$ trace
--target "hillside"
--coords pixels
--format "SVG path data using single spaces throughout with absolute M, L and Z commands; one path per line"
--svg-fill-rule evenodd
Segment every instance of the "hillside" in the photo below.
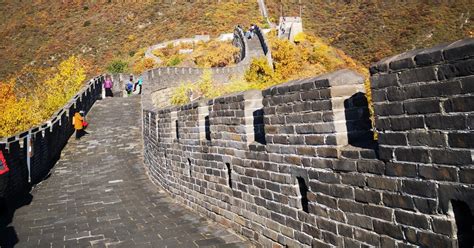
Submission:
M 325 39 L 332 45 L 342 50 L 352 57 L 367 66 L 371 63 L 386 57 L 419 47 L 427 47 L 472 36 L 474 32 L 474 2 L 470 0 L 444 1 L 382 1 L 378 0 L 348 1 L 302 0 L 302 10 L 303 24 L 306 31 Z M 267 0 L 266 3 L 273 20 L 277 20 L 281 13 L 286 16 L 298 16 L 300 9 L 297 0 Z
M 0 69 L 0 82 L 19 71 L 27 65 L 36 68 L 55 66 L 61 61 L 72 55 L 81 55 L 92 67 L 91 73 L 103 72 L 106 64 L 116 57 L 126 60 L 131 57 L 141 48 L 166 40 L 204 34 L 216 35 L 223 32 L 231 32 L 233 27 L 238 24 L 248 26 L 252 22 L 257 22 L 261 19 L 256 1 L 231 1 L 204 3 L 197 1 L 142 1 L 138 3 L 108 3 L 104 1 L 89 1 L 93 3 L 69 3 L 72 1 L 26 1 L 0 0 L 0 7 Z

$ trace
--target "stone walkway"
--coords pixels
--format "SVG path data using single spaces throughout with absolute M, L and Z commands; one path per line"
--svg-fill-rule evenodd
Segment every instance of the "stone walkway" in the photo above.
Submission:
M 116 97 L 103 100 L 96 103 L 87 118 L 90 123 L 89 134 L 77 141 L 72 137 L 64 150 L 50 177 L 38 185 L 32 192 L 33 198 L 30 204 L 17 209 L 10 225 L 18 238 L 17 247 L 193 247 L 251 247 L 252 244 L 220 225 L 210 221 L 174 202 L 172 198 L 150 181 L 146 175 L 142 161 L 141 124 L 139 97 L 123 98 Z

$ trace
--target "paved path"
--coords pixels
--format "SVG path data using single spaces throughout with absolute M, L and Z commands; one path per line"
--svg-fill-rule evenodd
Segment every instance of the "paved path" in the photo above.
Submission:
M 213 223 L 176 203 L 165 193 L 147 178 L 142 160 L 141 126 L 139 97 L 123 98 L 106 98 L 96 103 L 87 117 L 90 123 L 89 134 L 77 141 L 72 137 L 63 152 L 50 177 L 38 185 L 32 192 L 33 198 L 31 203 L 18 209 L 15 213 L 10 229 L 14 229 L 18 238 L 17 247 L 199 247 L 204 246 L 219 247 L 250 247 L 251 243 L 234 234 L 219 224 Z

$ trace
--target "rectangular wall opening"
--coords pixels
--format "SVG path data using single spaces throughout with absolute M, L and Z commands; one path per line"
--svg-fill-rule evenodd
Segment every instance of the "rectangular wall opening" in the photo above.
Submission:
M 231 175 L 232 171 L 230 163 L 226 163 L 228 178 L 228 185 L 231 189 L 233 188 L 232 183 L 232 177 Z
M 211 139 L 210 123 L 209 117 L 208 114 L 205 118 L 205 136 L 206 140 L 210 141 Z
M 190 158 L 187 158 L 188 164 L 189 173 L 189 177 L 192 177 L 192 167 Z
M 302 208 L 304 212 L 308 213 L 308 197 L 307 199 L 308 188 L 305 181 L 302 177 L 296 177 L 298 182 L 299 189 L 301 197 L 301 202 Z
M 179 142 L 179 125 L 178 120 L 175 120 L 175 128 L 176 138 Z
M 253 123 L 254 129 L 255 141 L 261 144 L 266 144 L 265 133 L 264 117 L 264 113 L 263 109 L 258 109 L 253 112 Z
M 454 214 L 457 230 L 458 245 L 460 248 L 469 247 L 469 248 L 474 247 L 474 226 L 473 217 L 471 211 L 469 207 L 465 202 L 452 200 L 454 201 L 451 202 Z

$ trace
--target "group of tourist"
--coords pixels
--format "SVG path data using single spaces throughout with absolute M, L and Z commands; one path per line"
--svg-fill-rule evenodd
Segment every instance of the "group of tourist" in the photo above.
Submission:
M 252 39 L 257 29 L 257 25 L 253 24 L 251 24 L 248 31 L 245 34 L 246 38 L 248 39 Z
M 72 120 L 72 124 L 76 132 L 76 140 L 80 139 L 84 135 L 88 133 L 85 130 L 88 125 L 87 121 L 85 119 L 85 111 L 80 111 L 75 113 Z M 135 83 L 133 75 L 130 75 L 129 81 L 125 84 L 125 91 L 128 97 L 132 94 L 142 94 L 142 85 L 143 81 L 140 76 Z M 106 75 L 106 79 L 103 83 L 103 88 L 105 92 L 105 97 L 113 97 L 113 91 L 112 91 L 114 84 L 112 79 L 110 75 Z

